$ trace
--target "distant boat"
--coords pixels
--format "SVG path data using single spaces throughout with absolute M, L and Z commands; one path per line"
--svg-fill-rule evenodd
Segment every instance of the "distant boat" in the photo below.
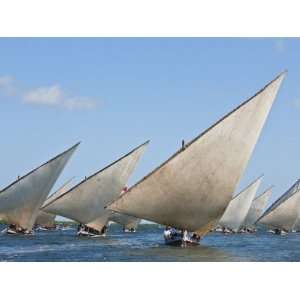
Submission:
M 110 220 L 123 226 L 123 231 L 126 232 L 136 232 L 138 226 L 141 221 L 142 220 L 131 216 L 113 212 L 115 213 L 111 213 Z
M 257 197 L 253 200 L 252 204 L 246 217 L 243 226 L 247 232 L 255 232 L 256 228 L 255 224 L 256 222 L 262 214 L 266 206 L 268 201 L 271 196 L 273 187 L 270 187 Z
M 92 236 L 100 236 L 105 234 L 106 226 L 112 213 L 111 211 L 105 209 L 106 205 L 118 197 L 136 166 L 138 161 L 149 142 L 146 142 L 119 159 L 84 180 L 65 193 L 43 206 L 42 210 L 48 213 L 56 214 L 76 221 L 81 224 L 78 229 L 79 235 Z
M 55 221 L 56 215 L 54 214 L 47 213 L 41 210 L 39 210 L 39 212 L 35 222 L 35 227 L 37 230 L 41 230 L 43 231 L 47 230 L 56 229 Z M 46 205 L 51 202 L 56 198 L 58 197 L 67 191 L 70 187 L 70 182 L 71 182 L 73 178 L 71 178 L 66 182 L 57 190 L 49 196 L 43 205 Z
M 133 186 L 109 206 L 111 210 L 173 227 L 179 229 L 186 229 L 191 232 L 195 232 L 202 237 L 216 226 L 233 196 L 234 190 L 244 171 L 254 148 L 285 74 L 282 73 L 256 94 L 236 108 L 179 150 L 162 164 Z
M 299 215 L 293 227 L 292 232 L 300 232 L 300 215 Z
M 277 200 L 271 205 L 257 221 L 256 223 L 264 224 L 271 230 L 278 234 L 286 233 L 292 231 L 299 217 L 300 213 L 300 180 L 297 180 L 295 184 L 290 188 Z
M 20 233 L 25 234 L 31 233 L 34 224 L 40 208 L 45 201 L 50 191 L 70 158 L 80 143 L 77 144 L 25 175 L 19 178 L 1 191 L 0 192 L 0 218 L 9 225 L 6 232 L 10 234 Z
M 222 228 L 227 229 L 231 232 L 238 232 L 241 228 L 245 220 L 257 191 L 261 183 L 262 177 L 260 177 L 254 181 L 249 185 L 230 201 L 230 202 L 218 224 Z

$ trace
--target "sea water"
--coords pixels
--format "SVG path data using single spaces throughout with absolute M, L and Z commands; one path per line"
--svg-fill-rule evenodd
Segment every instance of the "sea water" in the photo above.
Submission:
M 93 238 L 77 237 L 75 226 L 69 230 L 41 231 L 31 236 L 25 236 L 0 234 L 0 261 L 110 261 L 175 261 L 258 261 L 300 261 L 300 233 L 292 233 L 282 236 L 272 234 L 261 230 L 254 234 L 234 234 L 210 233 L 203 238 L 200 245 L 184 248 L 164 245 L 163 232 L 164 228 L 155 224 L 141 224 L 136 233 L 123 233 L 120 226 L 114 224 L 110 226 L 106 237 Z

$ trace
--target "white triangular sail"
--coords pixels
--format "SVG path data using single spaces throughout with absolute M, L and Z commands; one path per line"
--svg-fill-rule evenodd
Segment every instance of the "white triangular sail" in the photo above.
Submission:
M 79 144 L 79 143 L 37 168 L 27 174 L 0 191 L 0 218 L 9 224 L 14 224 L 24 229 L 31 230 L 38 214 L 40 208 L 45 201 L 49 193 L 68 161 Z
M 39 212 L 34 225 L 48 227 L 53 227 L 55 223 L 55 221 L 56 215 L 44 212 L 45 211 L 39 210 Z M 56 198 L 68 191 L 67 190 L 71 187 L 69 185 L 73 178 L 72 178 L 66 182 L 57 190 L 48 197 L 43 205 L 46 205 L 51 202 Z
M 176 153 L 165 162 L 136 184 L 117 200 L 108 207 L 112 210 L 162 224 L 197 232 L 202 236 L 215 226 L 232 198 L 234 190 L 241 177 L 254 148 L 285 74 L 283 72 L 254 96 L 239 106 Z
M 272 192 L 272 187 L 265 191 L 253 200 L 252 204 L 246 217 L 244 222 L 243 227 L 247 228 L 252 229 L 256 227 L 255 224 L 256 222 L 262 214 L 267 204 L 267 203 L 271 196 Z
M 107 223 L 111 212 L 105 209 L 106 205 L 118 197 L 126 184 L 138 161 L 148 143 L 146 142 L 118 160 L 84 180 L 70 190 L 42 208 L 46 212 L 63 216 L 94 228 L 101 231 L 98 227 L 103 226 Z
M 141 221 L 142 220 L 131 216 L 130 216 L 114 212 L 111 216 L 110 219 L 110 221 L 112 221 L 121 225 L 126 229 L 130 230 L 131 229 L 136 229 Z
M 277 200 L 270 206 L 258 220 L 257 222 L 265 225 L 271 228 L 282 229 L 286 231 L 291 231 L 294 227 L 298 219 L 300 212 L 300 180 L 298 180 L 292 187 Z
M 244 221 L 251 206 L 252 202 L 255 197 L 258 188 L 261 183 L 262 178 L 261 177 L 257 179 L 231 200 L 222 217 L 219 222 L 219 226 L 230 229 L 234 231 L 238 231 L 243 224 Z

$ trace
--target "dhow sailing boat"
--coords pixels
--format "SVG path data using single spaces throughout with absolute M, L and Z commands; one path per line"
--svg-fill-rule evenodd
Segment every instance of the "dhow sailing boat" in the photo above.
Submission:
M 271 205 L 257 221 L 257 223 L 263 224 L 270 228 L 270 232 L 277 234 L 286 234 L 293 230 L 298 219 L 300 214 L 300 180 L 297 180 L 295 184 L 277 200 Z
M 136 232 L 138 226 L 141 220 L 137 218 L 130 216 L 114 212 L 113 212 L 111 216 L 110 215 L 110 220 L 123 226 L 123 231 L 126 232 Z
M 54 214 L 47 213 L 39 209 L 39 213 L 36 219 L 35 224 L 35 229 L 37 230 L 44 231 L 56 229 L 55 221 L 56 215 Z M 51 202 L 56 198 L 58 197 L 67 191 L 70 187 L 69 185 L 73 178 L 71 178 L 66 182 L 57 190 L 49 196 L 43 205 L 46 205 Z
M 219 222 L 218 227 L 221 228 L 222 232 L 227 233 L 237 233 L 241 228 L 251 206 L 252 202 L 261 183 L 262 177 L 259 177 L 241 192 L 231 200 L 222 217 Z
M 256 222 L 262 214 L 272 193 L 272 186 L 265 191 L 253 200 L 252 204 L 247 215 L 243 225 L 244 230 L 249 233 L 251 233 L 256 232 L 256 228 L 255 224 Z
M 254 148 L 285 74 L 282 73 L 256 94 L 239 106 L 178 151 L 166 161 L 137 183 L 118 199 L 107 207 L 114 211 L 144 219 L 175 228 L 184 232 L 188 231 L 193 232 L 198 236 L 202 237 L 216 226 L 233 196 L 234 190 L 244 171 Z M 182 239 L 184 245 L 188 243 L 185 234 Z M 165 239 L 166 243 L 172 243 L 172 237 Z
M 45 201 L 50 191 L 72 155 L 80 143 L 78 143 L 64 152 L 53 158 L 44 164 L 25 175 L 19 178 L 4 189 L 0 191 L 0 219 L 10 225 L 3 231 L 9 234 L 14 234 L 18 233 L 23 234 L 28 234 L 32 233 L 32 229 L 40 208 Z
M 96 237 L 105 235 L 106 227 L 112 212 L 105 209 L 106 205 L 114 200 L 119 196 L 136 166 L 138 161 L 149 142 L 146 142 L 111 164 L 87 178 L 65 193 L 46 205 L 42 207 L 42 210 L 48 213 L 56 214 L 76 221 L 80 223 L 78 230 L 78 235 Z

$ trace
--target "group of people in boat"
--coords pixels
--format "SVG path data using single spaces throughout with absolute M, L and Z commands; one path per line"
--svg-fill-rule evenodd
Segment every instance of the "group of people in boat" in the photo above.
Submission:
M 9 224 L 7 228 L 7 233 L 10 234 L 18 234 L 16 233 L 25 234 L 31 234 L 32 232 L 31 230 L 25 229 L 20 226 L 18 226 L 15 224 Z
M 59 225 L 55 224 L 50 226 L 43 226 L 36 224 L 33 228 L 33 230 L 31 230 L 25 229 L 15 224 L 9 224 L 5 230 L 6 233 L 9 234 L 33 234 L 34 230 L 39 231 L 59 230 L 64 230 L 71 227 L 65 224 L 61 225 Z
M 134 228 L 126 228 L 126 226 L 123 227 L 123 232 L 136 232 L 136 229 Z
M 282 228 L 274 228 L 276 229 L 272 229 L 268 230 L 268 232 L 278 235 L 284 235 L 288 234 L 288 230 L 286 230 Z
M 88 234 L 91 235 L 103 235 L 105 234 L 107 230 L 107 226 L 105 224 L 103 227 L 101 231 L 97 230 L 86 225 L 80 223 L 77 228 L 77 231 L 79 235 L 82 233 Z
M 228 227 L 224 227 L 225 226 L 221 227 L 218 227 L 214 230 L 210 230 L 213 231 L 220 232 L 226 234 L 231 233 L 229 234 L 238 233 L 255 233 L 256 231 L 256 229 L 248 227 L 241 228 L 241 229 L 237 231 L 232 229 Z
M 60 226 L 59 226 L 55 224 L 50 226 L 44 225 L 43 226 L 41 225 L 36 224 L 34 227 L 34 230 L 43 231 L 55 230 L 60 229 Z
M 255 228 L 245 227 L 241 229 L 238 231 L 241 233 L 255 233 L 257 230 Z
M 166 226 L 165 230 L 164 231 L 164 237 L 166 241 L 178 240 L 182 240 L 182 242 L 187 243 L 199 243 L 199 242 L 201 238 L 199 235 L 194 232 L 193 233 L 189 233 L 186 229 L 182 230 L 179 230 L 170 226 Z

